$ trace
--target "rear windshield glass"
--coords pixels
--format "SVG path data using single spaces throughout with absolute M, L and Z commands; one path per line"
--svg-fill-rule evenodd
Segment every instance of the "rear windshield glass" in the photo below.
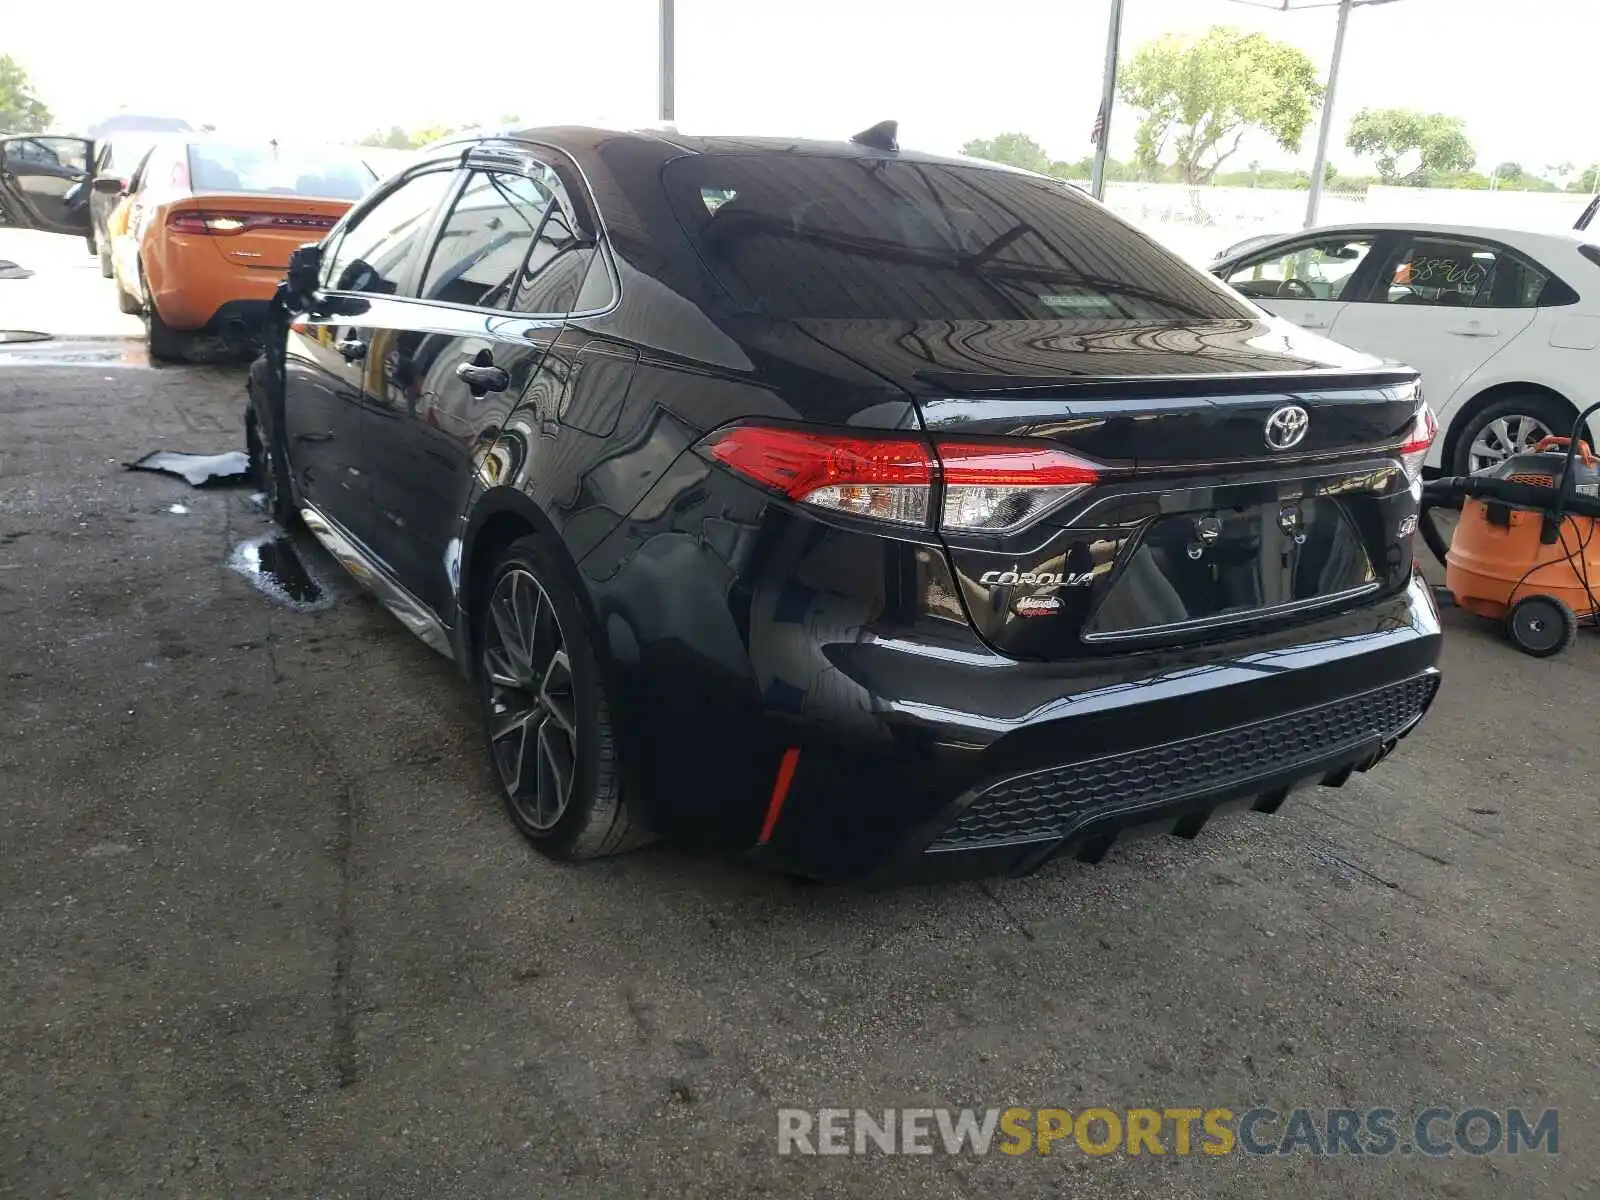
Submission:
M 709 269 L 740 304 L 776 318 L 1181 321 L 1249 318 L 1253 314 L 1191 268 L 1062 184 L 1010 172 L 902 160 L 767 154 L 727 154 L 677 158 L 662 173 L 672 208 Z
M 189 146 L 190 187 L 196 192 L 291 194 L 351 200 L 361 198 L 376 180 L 375 174 L 353 153 L 334 149 L 296 148 L 208 142 Z

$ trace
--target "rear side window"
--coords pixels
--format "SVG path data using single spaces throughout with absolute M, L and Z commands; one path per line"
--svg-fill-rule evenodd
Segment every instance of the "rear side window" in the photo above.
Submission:
M 548 188 L 535 180 L 513 173 L 475 171 L 454 207 L 433 250 L 421 294 L 424 299 L 481 307 L 504 307 L 517 282 L 521 268 L 554 200 Z
M 1408 235 L 1391 256 L 1389 274 L 1375 298 L 1392 304 L 1513 309 L 1566 304 L 1576 299 L 1567 286 L 1530 261 L 1500 245 L 1471 239 L 1439 236 Z
M 335 199 L 358 200 L 376 181 L 376 175 L 351 151 L 310 148 L 283 148 L 272 142 L 262 145 L 209 142 L 191 144 L 188 152 L 190 185 L 196 193 L 292 194 Z
M 1199 319 L 1252 319 L 1255 313 L 1189 266 L 1061 183 L 989 169 L 892 159 L 770 154 L 688 156 L 669 163 L 662 175 L 672 209 L 709 270 L 740 304 L 773 317 L 914 320 L 1081 320 L 1128 322 L 1181 322 Z
M 415 260 L 425 249 L 425 237 L 433 216 L 457 176 L 447 168 L 413 176 L 366 211 L 355 215 L 351 223 L 339 234 L 324 257 L 324 286 L 333 290 L 396 294 Z
M 532 314 L 568 313 L 575 310 L 585 276 L 595 252 L 594 244 L 581 238 L 574 230 L 569 210 L 561 198 L 559 182 L 552 173 L 551 182 L 556 192 L 520 273 L 512 303 L 516 311 Z

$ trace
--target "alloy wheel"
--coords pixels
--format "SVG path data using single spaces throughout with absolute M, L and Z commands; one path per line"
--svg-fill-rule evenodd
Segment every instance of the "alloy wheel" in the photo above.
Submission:
M 1469 449 L 1469 470 L 1474 473 L 1502 462 L 1513 455 L 1529 450 L 1542 439 L 1551 435 L 1551 430 L 1536 417 L 1518 414 L 1509 414 L 1495 418 L 1480 429 Z
M 489 603 L 482 640 L 482 669 L 487 689 L 489 732 L 493 759 L 510 802 L 531 829 L 544 833 L 554 828 L 571 802 L 578 751 L 578 732 L 572 672 L 563 631 L 546 591 L 532 573 L 519 567 L 502 574 Z

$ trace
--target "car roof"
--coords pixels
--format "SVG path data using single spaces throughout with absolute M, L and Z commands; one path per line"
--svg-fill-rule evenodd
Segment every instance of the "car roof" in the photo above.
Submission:
M 1029 176 L 1057 183 L 1065 182 L 1024 169 L 973 158 L 937 155 L 910 149 L 887 151 L 845 139 L 836 140 L 762 136 L 724 135 L 688 135 L 671 128 L 641 128 L 619 129 L 585 126 L 546 126 L 542 127 L 502 127 L 470 130 L 450 135 L 421 149 L 428 152 L 452 146 L 492 140 L 524 141 L 550 145 L 573 154 L 592 152 L 606 145 L 628 140 L 674 148 L 685 154 L 773 154 L 874 159 L 892 156 L 898 160 L 924 164 L 974 167 Z
M 1401 220 L 1378 220 L 1323 225 L 1275 236 L 1270 241 L 1285 241 L 1328 234 L 1382 231 L 1430 233 L 1445 235 L 1473 236 L 1508 242 L 1531 238 L 1547 238 L 1580 244 L 1588 240 L 1582 232 L 1569 228 L 1544 229 L 1540 230 L 1516 227 Z

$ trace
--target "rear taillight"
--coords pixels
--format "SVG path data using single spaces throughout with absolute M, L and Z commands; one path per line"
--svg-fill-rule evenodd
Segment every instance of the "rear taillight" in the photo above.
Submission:
M 845 514 L 900 524 L 964 532 L 1003 533 L 1015 530 L 1097 481 L 1098 467 L 1050 445 L 936 441 L 931 446 L 919 439 L 892 436 L 868 437 L 756 425 L 738 425 L 711 434 L 702 448 L 708 456 L 752 481 L 801 503 Z M 936 489 L 943 495 L 934 521 Z
M 936 444 L 944 485 L 940 527 L 975 532 L 1006 532 L 1017 528 L 1095 483 L 1099 475 L 1096 466 L 1051 446 L 942 442 Z
M 195 234 L 229 236 L 253 230 L 282 230 L 320 233 L 332 228 L 337 218 L 320 215 L 287 213 L 250 213 L 191 210 L 172 212 L 167 219 L 167 227 L 176 232 Z
M 1415 483 L 1420 477 L 1430 449 L 1438 430 L 1437 421 L 1430 407 L 1425 402 L 1421 407 L 1399 451 L 1402 467 L 1408 481 Z
M 714 435 L 706 445 L 711 457 L 744 476 L 796 501 L 853 515 L 905 524 L 926 525 L 934 470 L 923 442 L 909 439 L 873 439 L 758 426 L 736 426 Z

